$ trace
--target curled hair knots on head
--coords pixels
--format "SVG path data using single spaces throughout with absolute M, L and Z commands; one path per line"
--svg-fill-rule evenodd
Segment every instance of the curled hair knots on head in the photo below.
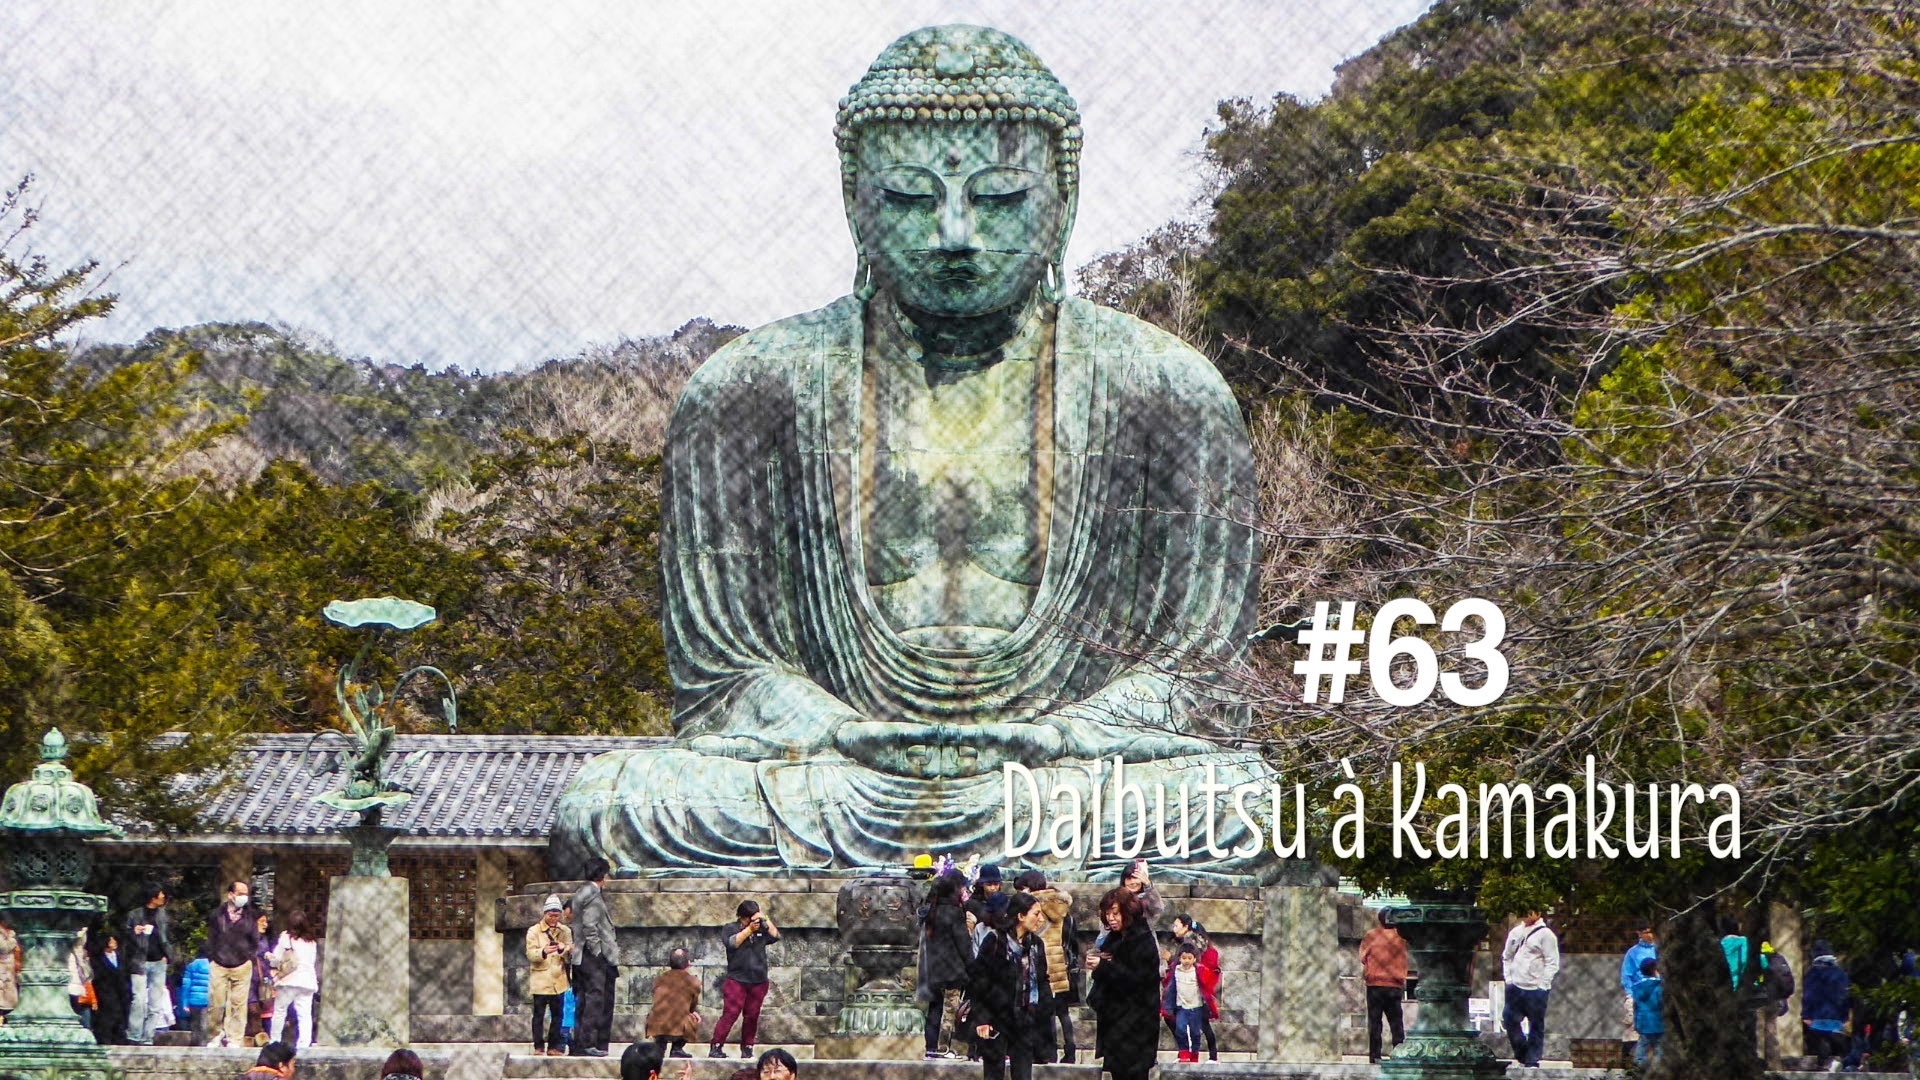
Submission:
M 985 27 L 958 24 L 917 29 L 891 43 L 839 103 L 834 126 L 847 198 L 851 199 L 857 173 L 856 144 L 861 127 L 882 122 L 955 122 L 1036 123 L 1051 131 L 1058 177 L 1064 194 L 1077 190 L 1079 157 L 1083 137 L 1077 105 L 1056 77 L 1025 43 L 1001 31 Z

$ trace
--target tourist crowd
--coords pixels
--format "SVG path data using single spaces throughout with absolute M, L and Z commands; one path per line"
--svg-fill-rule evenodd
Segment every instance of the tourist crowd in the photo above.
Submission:
M 1092 1055 L 1115 1080 L 1143 1080 L 1156 1060 L 1162 1023 L 1171 1031 L 1180 1061 L 1217 1060 L 1222 972 L 1219 952 L 1191 913 L 1173 914 L 1170 941 L 1162 947 L 1152 928 L 1167 912 L 1146 860 L 1137 860 L 1097 905 L 1100 923 L 1085 947 L 1070 894 L 1030 868 L 1008 880 L 998 865 L 960 866 L 923 855 L 913 875 L 929 883 L 920 909 L 917 996 L 923 1007 L 925 1057 L 977 1059 L 987 1080 L 1027 1080 L 1035 1064 L 1079 1060 L 1072 1007 L 1089 1007 L 1098 1019 Z M 161 1030 L 188 1029 L 195 1044 L 262 1047 L 252 1080 L 290 1077 L 297 1052 L 312 1044 L 318 971 L 316 938 L 303 911 L 252 912 L 249 882 L 233 881 L 211 915 L 197 956 L 173 973 L 178 951 L 164 887 L 148 884 L 122 921 L 77 934 L 67 958 L 71 1006 L 100 1043 L 151 1044 Z M 1732 991 L 1767 1016 L 1786 1016 L 1797 989 L 1806 1050 L 1818 1068 L 1854 1071 L 1885 1048 L 1911 1040 L 1910 1024 L 1867 989 L 1920 974 L 1914 951 L 1844 963 L 1824 938 L 1812 941 L 1807 970 L 1797 973 L 1771 942 L 1748 939 L 1730 919 L 1720 940 Z M 525 938 L 535 1055 L 607 1056 L 618 958 L 616 932 L 603 891 L 609 867 L 595 858 L 572 897 L 549 895 Z M 726 956 L 718 987 L 722 1005 L 707 1040 L 709 1058 L 723 1058 L 737 1022 L 740 1069 L 732 1080 L 793 1080 L 799 1067 L 784 1049 L 754 1050 L 769 985 L 769 949 L 782 932 L 759 903 L 747 899 L 717 936 Z M 1538 911 L 1528 911 L 1509 929 L 1501 951 L 1502 1023 L 1517 1064 L 1536 1067 L 1543 1058 L 1552 990 L 1561 969 L 1560 939 Z M 703 987 L 687 947 L 675 947 L 654 979 L 644 1035 L 621 1057 L 622 1078 L 647 1080 L 701 1039 Z M 1410 977 L 1408 953 L 1388 910 L 1360 941 L 1358 960 L 1365 989 L 1369 1060 L 1376 1063 L 1406 1038 L 1402 1012 Z M 1661 1055 L 1667 1012 L 1656 927 L 1644 920 L 1620 958 L 1621 1037 L 1632 1060 L 1643 1067 Z M 0 919 L 0 1024 L 17 1004 L 22 948 L 13 929 Z M 419 1059 L 403 1049 L 389 1059 L 383 1077 L 419 1077 Z
M 1175 939 L 1163 950 L 1150 927 L 1164 915 L 1166 904 L 1152 883 L 1146 860 L 1135 860 L 1117 887 L 1103 895 L 1097 907 L 1101 924 L 1085 952 L 1071 912 L 1072 895 L 1049 884 L 1042 871 L 1026 869 L 1009 884 L 1000 868 L 990 864 L 971 872 L 948 861 L 936 868 L 927 856 L 917 868 L 932 879 L 920 917 L 919 998 L 926 1008 L 924 1039 L 927 1058 L 967 1057 L 981 1062 L 985 1078 L 1025 1080 L 1038 1063 L 1075 1063 L 1079 1054 L 1070 1008 L 1080 1003 L 1092 1009 L 1098 1021 L 1092 1054 L 1116 1080 L 1143 1078 L 1155 1063 L 1162 1022 L 1174 1033 L 1180 1061 L 1199 1061 L 1202 1048 L 1217 1061 L 1216 1020 L 1221 973 L 1219 957 L 1196 918 L 1180 913 L 1171 921 Z
M 67 955 L 67 994 L 72 1008 L 99 1044 L 151 1045 L 160 1031 L 186 1031 L 192 1043 L 236 1047 L 282 1040 L 301 1048 L 313 1042 L 312 1003 L 319 990 L 316 937 L 303 911 L 289 910 L 277 918 L 250 910 L 251 888 L 247 881 L 231 882 L 207 922 L 207 934 L 196 955 L 182 966 L 165 888 L 156 883 L 146 884 L 123 919 L 77 930 Z M 18 978 L 23 958 L 16 932 L 0 919 L 0 1022 L 18 1004 Z

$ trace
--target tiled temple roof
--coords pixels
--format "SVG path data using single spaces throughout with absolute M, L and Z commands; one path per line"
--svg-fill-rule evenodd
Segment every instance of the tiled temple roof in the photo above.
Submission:
M 558 797 L 589 758 L 608 751 L 665 744 L 665 739 L 603 736 L 473 735 L 398 735 L 389 761 L 396 763 L 418 750 L 421 759 L 394 777 L 416 793 L 406 805 L 385 811 L 382 823 L 405 830 L 405 840 L 544 846 Z M 341 784 L 341 773 L 313 775 L 330 752 L 346 747 L 344 740 L 321 739 L 308 751 L 308 735 L 252 736 L 231 764 L 232 783 L 222 786 L 203 814 L 204 828 L 174 839 L 193 841 L 250 838 L 291 842 L 337 840 L 340 828 L 353 824 L 358 816 L 314 802 L 315 797 Z M 120 820 L 132 842 L 163 839 L 142 822 Z

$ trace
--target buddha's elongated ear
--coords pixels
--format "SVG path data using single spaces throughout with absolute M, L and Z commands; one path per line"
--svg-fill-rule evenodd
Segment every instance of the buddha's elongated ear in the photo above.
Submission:
M 1059 304 L 1065 295 L 1066 279 L 1064 263 L 1066 250 L 1077 213 L 1078 187 L 1075 183 L 1063 193 L 1063 207 L 1056 244 L 1048 268 L 1047 276 L 1041 283 L 1043 298 L 1050 303 Z
M 843 187 L 843 199 L 849 231 L 855 248 L 856 264 L 854 279 L 854 294 L 863 304 L 871 299 L 876 289 L 872 268 L 860 231 L 856 210 L 857 176 L 849 173 Z

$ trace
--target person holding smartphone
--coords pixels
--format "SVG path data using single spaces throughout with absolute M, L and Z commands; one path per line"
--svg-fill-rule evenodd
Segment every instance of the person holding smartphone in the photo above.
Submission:
M 569 967 L 573 944 L 571 928 L 562 920 L 564 901 L 557 893 L 548 896 L 543 903 L 542 919 L 528 928 L 525 939 L 524 950 L 529 962 L 529 989 L 533 1002 L 531 1034 L 534 1056 L 565 1056 L 561 1041 L 564 996 L 570 987 Z
M 1144 1080 L 1155 1063 L 1158 1046 L 1161 971 L 1159 954 L 1153 933 L 1145 921 L 1138 890 L 1124 885 L 1105 894 L 1099 905 L 1106 930 L 1095 951 L 1088 954 L 1085 962 L 1093 977 L 1090 994 L 1097 1017 L 1096 1056 L 1102 1058 L 1102 1069 L 1118 1080 Z
M 1157 924 L 1166 910 L 1166 902 L 1151 881 L 1149 862 L 1143 858 L 1135 858 L 1123 878 L 1122 887 L 1133 893 L 1141 906 L 1142 916 L 1150 931 Z

